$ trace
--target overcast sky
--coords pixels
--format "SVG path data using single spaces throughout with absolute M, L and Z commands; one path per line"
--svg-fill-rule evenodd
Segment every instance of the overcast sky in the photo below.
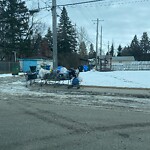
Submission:
M 100 19 L 105 21 L 100 21 L 99 24 L 99 41 L 100 39 L 100 28 L 102 25 L 103 32 L 102 36 L 103 46 L 103 52 L 107 52 L 108 48 L 108 41 L 110 46 L 113 42 L 116 49 L 117 49 L 119 44 L 123 46 L 125 46 L 129 45 L 135 34 L 138 36 L 138 39 L 141 39 L 143 32 L 147 32 L 150 38 L 150 0 L 105 0 L 99 2 L 79 5 L 69 6 L 66 7 L 68 14 L 69 17 L 73 24 L 76 24 L 77 28 L 84 27 L 88 35 L 88 40 L 95 45 L 96 41 L 96 22 L 92 20 Z M 46 25 L 51 27 L 52 19 L 51 11 L 43 10 L 38 15 L 41 19 L 41 21 L 46 23 Z M 81 2 L 86 1 L 90 1 L 88 0 L 56 0 L 58 5 L 62 5 L 63 4 Z M 32 8 L 37 8 L 37 0 L 29 0 L 28 3 L 31 9 Z M 44 5 L 46 4 L 51 5 L 52 0 L 39 0 L 40 2 L 40 7 L 46 6 Z M 57 14 L 60 15 L 61 11 L 61 7 L 57 9 Z M 59 16 L 58 19 L 59 21 Z

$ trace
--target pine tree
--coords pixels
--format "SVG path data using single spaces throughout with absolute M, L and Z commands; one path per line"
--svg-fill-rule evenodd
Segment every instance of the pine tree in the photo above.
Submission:
M 59 25 L 58 23 L 58 65 L 60 65 L 68 67 L 72 67 L 77 66 L 78 62 L 77 63 L 78 57 L 78 55 L 76 53 L 77 42 L 76 37 L 76 32 L 74 27 L 71 22 L 69 18 L 66 10 L 64 6 L 63 9 L 61 13 Z M 72 65 L 73 64 L 75 65 Z
M 112 42 L 111 48 L 109 54 L 112 56 L 114 56 L 114 44 Z
M 5 23 L 4 25 L 5 20 L 4 16 L 5 12 L 5 1 L 0 1 L 0 60 L 3 60 L 5 56 L 5 52 L 4 54 L 5 50 Z
M 76 52 L 76 48 L 77 44 L 76 35 L 75 29 L 71 22 L 69 18 L 66 10 L 64 6 L 63 9 L 61 13 L 60 20 L 60 22 L 58 26 L 58 53 L 69 53 Z
M 130 46 L 126 46 L 122 49 L 121 54 L 121 56 L 132 56 L 131 51 L 131 50 Z
M 50 28 L 48 28 L 47 33 L 45 36 L 42 40 L 42 45 L 41 43 L 42 51 L 42 56 L 49 57 L 53 56 L 52 55 L 53 47 L 53 43 L 52 32 Z
M 52 32 L 50 28 L 49 27 L 46 35 L 45 36 L 46 41 L 47 39 L 48 45 L 50 50 L 52 50 L 53 46 L 53 41 Z
M 118 49 L 117 56 L 121 56 L 122 50 L 121 44 L 120 46 L 119 44 L 117 51 Z
M 85 58 L 87 55 L 87 49 L 84 41 L 83 40 L 80 44 L 79 49 L 79 53 L 82 58 Z
M 89 58 L 92 59 L 90 58 L 95 58 L 96 56 L 96 52 L 94 51 L 94 47 L 92 43 L 90 45 Z
M 42 42 L 42 37 L 40 33 L 38 33 L 36 38 L 35 43 L 34 49 L 36 53 L 34 54 L 37 56 L 42 56 L 42 50 L 41 46 Z
M 23 2 L 20 0 L 4 0 L 1 5 L 4 9 L 5 8 L 2 15 L 3 15 L 3 22 L 1 22 L 2 28 L 3 26 L 3 31 L 5 31 L 4 35 L 5 41 L 3 44 L 5 56 L 9 60 L 13 59 L 12 58 L 12 52 L 15 51 L 16 51 L 18 56 L 25 55 L 23 54 L 28 53 L 27 50 L 28 50 L 29 42 L 30 42 L 28 38 L 27 40 L 28 23 L 29 19 L 29 15 L 27 7 L 25 6 L 25 2 Z M 2 29 L 1 27 L 0 31 Z
M 138 40 L 136 35 L 135 35 L 130 45 L 130 54 L 135 57 L 136 60 L 139 58 L 142 53 L 141 49 L 140 48 L 140 44 Z
M 140 42 L 141 52 L 142 50 L 143 54 L 150 53 L 150 43 L 149 38 L 147 32 L 143 32 L 142 38 Z

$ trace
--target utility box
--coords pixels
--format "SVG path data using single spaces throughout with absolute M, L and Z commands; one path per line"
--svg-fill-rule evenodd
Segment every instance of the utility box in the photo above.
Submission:
M 18 75 L 20 70 L 20 66 L 19 63 L 14 63 L 12 67 L 12 75 Z

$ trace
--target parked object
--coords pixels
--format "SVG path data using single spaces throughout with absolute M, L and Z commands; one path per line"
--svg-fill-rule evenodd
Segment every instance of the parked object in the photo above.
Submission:
M 36 66 L 30 66 L 30 71 L 25 73 L 26 83 L 26 87 L 28 84 L 28 80 L 29 82 L 30 85 L 34 83 L 36 81 L 34 80 L 38 78 L 37 77 Z
M 39 76 L 41 77 L 41 85 L 43 85 L 43 83 L 48 84 L 46 83 L 53 84 L 54 86 L 59 85 L 63 85 L 64 83 L 68 85 L 68 88 L 70 88 L 70 85 L 77 86 L 79 86 L 79 81 L 78 83 L 77 78 L 78 74 L 77 74 L 75 69 L 72 68 L 68 70 L 64 67 L 61 67 L 57 68 L 58 69 L 51 71 L 53 72 L 46 72 L 46 70 L 43 70 L 42 72 L 42 68 L 39 72 Z M 66 81 L 68 82 L 65 82 Z
M 65 82 L 63 81 L 67 81 L 67 84 L 69 84 L 71 79 L 71 77 L 68 70 L 64 67 L 60 66 L 62 67 L 59 67 L 55 70 L 54 70 L 47 72 L 47 70 L 41 69 L 40 68 L 39 75 L 41 79 L 41 85 L 43 85 L 43 83 L 47 84 L 47 83 L 55 85 L 59 85 L 63 83 Z

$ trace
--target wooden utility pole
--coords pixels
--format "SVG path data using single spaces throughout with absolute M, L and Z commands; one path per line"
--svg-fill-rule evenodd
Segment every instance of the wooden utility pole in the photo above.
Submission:
M 97 20 L 92 20 L 97 22 L 96 33 L 96 59 L 95 63 L 96 67 L 96 70 L 98 70 L 98 44 L 99 30 L 99 21 L 103 21 L 105 20 L 101 20 L 97 18 Z M 102 49 L 102 25 L 101 28 L 101 35 L 100 48 L 100 55 L 101 57 Z
M 56 0 L 52 0 L 52 23 L 53 29 L 52 27 L 53 33 L 53 69 L 56 69 L 58 65 L 57 50 L 57 17 L 56 8 L 57 4 L 56 6 Z
M 102 27 L 101 25 L 101 29 L 100 40 L 100 51 L 99 62 L 100 72 L 102 69 Z M 102 21 L 102 20 L 101 19 L 101 21 Z
M 97 57 L 98 53 L 98 40 L 99 32 L 98 34 L 99 30 L 98 31 L 99 23 L 99 19 L 97 19 L 97 23 L 96 36 L 96 71 L 98 68 L 97 67 L 98 63 L 98 59 L 97 61 L 98 55 Z
M 100 57 L 102 54 L 102 27 L 101 25 L 101 29 L 100 42 Z

